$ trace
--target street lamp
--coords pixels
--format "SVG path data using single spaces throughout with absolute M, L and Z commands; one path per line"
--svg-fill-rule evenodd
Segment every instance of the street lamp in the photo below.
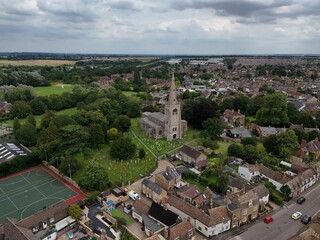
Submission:
M 71 174 L 71 166 L 72 165 L 68 164 L 69 168 L 69 171 L 70 179 L 72 179 Z

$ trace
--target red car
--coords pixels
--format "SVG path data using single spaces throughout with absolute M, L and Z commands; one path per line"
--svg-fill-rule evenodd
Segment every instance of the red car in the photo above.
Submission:
M 272 222 L 273 220 L 274 219 L 270 216 L 266 216 L 264 220 L 264 222 L 268 224 Z

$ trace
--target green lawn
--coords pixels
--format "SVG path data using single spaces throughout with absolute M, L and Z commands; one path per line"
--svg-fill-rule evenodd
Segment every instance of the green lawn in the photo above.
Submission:
M 209 156 L 208 161 L 211 165 L 216 166 L 219 164 L 220 160 L 219 158 L 215 157 L 210 157 Z
M 55 114 L 58 115 L 70 115 L 74 114 L 77 110 L 76 108 L 68 108 L 70 109 L 65 109 L 60 111 L 56 111 Z M 40 127 L 41 120 L 43 115 L 38 115 L 34 116 L 36 120 L 37 123 L 37 127 Z M 13 119 L 11 119 L 9 120 L 0 122 L 2 123 L 0 124 L 5 123 L 6 123 L 8 127 L 13 127 Z M 21 124 L 24 124 L 26 120 L 26 118 L 22 118 L 24 119 L 19 119 Z
M 187 178 L 183 178 L 183 180 L 189 183 L 197 186 L 203 191 L 206 189 L 206 186 L 203 185 L 197 181 L 192 179 Z
M 126 220 L 127 226 L 132 224 L 133 222 L 134 224 L 134 221 L 124 213 L 118 210 L 119 209 L 113 209 L 115 210 L 111 211 L 112 215 L 112 217 L 124 218 Z
M 219 141 L 217 142 L 219 147 L 219 148 L 215 150 L 215 153 L 218 154 L 222 154 L 223 156 L 227 156 L 227 152 L 228 148 L 231 143 L 229 142 Z
M 37 96 L 48 96 L 52 94 L 55 94 L 60 95 L 65 92 L 71 92 L 74 86 L 70 84 L 66 84 L 56 83 L 50 86 L 42 87 L 34 87 L 33 89 Z

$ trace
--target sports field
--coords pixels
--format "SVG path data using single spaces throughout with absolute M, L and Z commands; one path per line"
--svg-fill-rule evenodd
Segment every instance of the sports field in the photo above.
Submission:
M 83 198 L 82 193 L 74 187 L 64 182 L 57 175 L 57 178 L 52 175 L 42 166 L 37 166 L 5 178 L 0 179 L 0 223 L 4 221 L 8 217 L 13 217 L 19 220 L 27 217 L 62 200 L 66 200 L 69 205 Z

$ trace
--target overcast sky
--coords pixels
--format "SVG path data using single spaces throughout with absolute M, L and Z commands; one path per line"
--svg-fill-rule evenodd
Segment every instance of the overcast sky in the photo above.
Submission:
M 26 51 L 49 52 L 126 54 L 293 54 L 320 54 L 320 0 L 0 0 L 0 51 Z

